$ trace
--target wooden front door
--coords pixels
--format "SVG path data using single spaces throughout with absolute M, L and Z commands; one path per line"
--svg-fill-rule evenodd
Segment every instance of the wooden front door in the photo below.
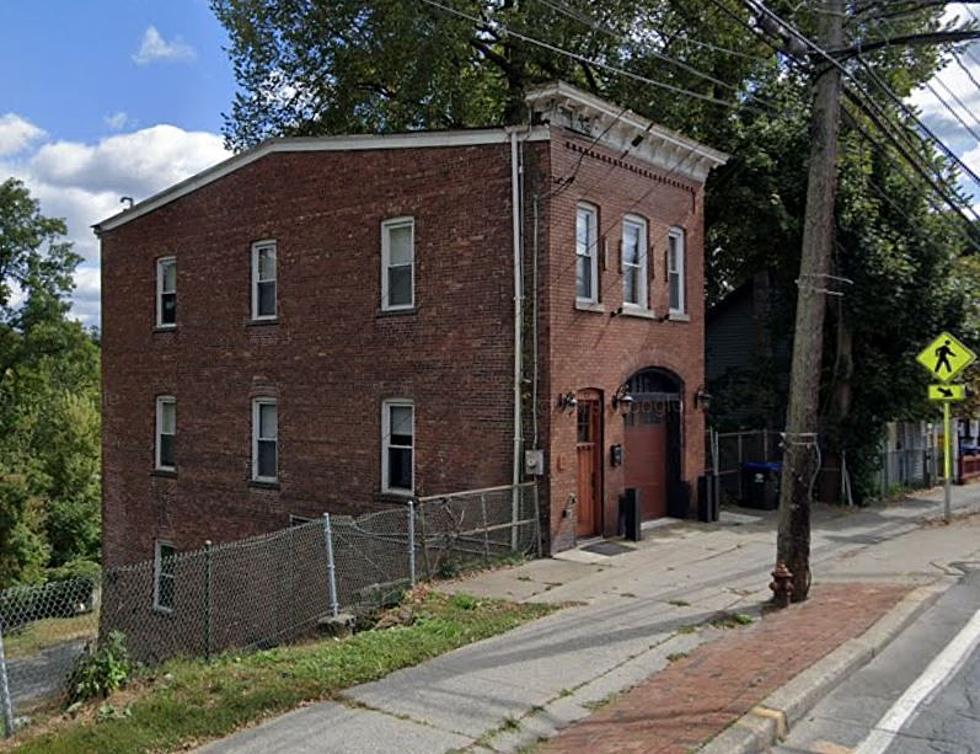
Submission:
M 597 536 L 601 531 L 602 503 L 602 472 L 601 405 L 600 399 L 596 396 L 578 397 L 577 414 L 577 517 L 576 536 L 581 537 Z
M 640 499 L 643 521 L 658 518 L 667 515 L 667 450 L 668 424 L 664 409 L 665 403 L 649 400 L 639 400 L 634 403 L 630 414 L 626 418 L 624 441 L 625 460 L 624 469 L 624 487 L 637 489 Z

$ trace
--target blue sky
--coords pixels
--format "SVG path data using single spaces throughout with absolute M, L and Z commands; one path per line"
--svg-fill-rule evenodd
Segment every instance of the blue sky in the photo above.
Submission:
M 100 289 L 97 242 L 89 226 L 119 211 L 122 195 L 140 200 L 227 157 L 220 134 L 222 112 L 229 111 L 235 88 L 231 67 L 223 48 L 228 39 L 205 0 L 0 0 L 0 133 L 0 180 L 12 175 L 25 181 L 46 215 L 66 218 L 70 237 L 84 260 L 76 275 L 72 313 L 88 325 L 98 325 Z M 929 91 L 922 90 L 910 97 L 930 125 L 979 173 L 980 145 Z M 951 63 L 939 77 L 973 113 L 959 112 L 968 124 L 980 111 L 980 90 L 961 69 Z M 980 44 L 974 44 L 971 58 L 964 58 L 975 79 L 980 80 Z M 967 18 L 964 6 L 952 3 L 946 16 Z
M 130 120 L 122 127 L 171 123 L 189 130 L 219 131 L 222 113 L 228 110 L 234 89 L 233 73 L 222 48 L 227 36 L 204 0 L 3 0 L 0 4 L 0 69 L 7 72 L 0 81 L 0 103 L 4 112 L 16 112 L 62 139 L 91 142 L 111 132 L 104 119 L 122 111 Z M 139 62 L 133 60 L 149 27 L 154 27 L 167 43 L 175 39 L 191 51 L 188 56 Z

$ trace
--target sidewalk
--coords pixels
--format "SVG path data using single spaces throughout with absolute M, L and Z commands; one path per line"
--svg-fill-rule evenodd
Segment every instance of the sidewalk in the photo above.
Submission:
M 740 519 L 738 525 L 717 526 L 687 523 L 656 530 L 636 548 L 611 557 L 582 551 L 480 575 L 445 587 L 471 594 L 576 604 L 534 623 L 345 692 L 340 701 L 309 706 L 206 747 L 208 753 L 325 752 L 340 754 L 516 751 L 589 716 L 597 705 L 667 669 L 671 660 L 715 638 L 714 629 L 697 629 L 727 610 L 757 615 L 767 598 L 774 547 L 773 515 Z M 941 490 L 887 509 L 844 511 L 822 507 L 815 511 L 812 556 L 816 595 L 832 582 L 897 584 L 904 588 L 955 579 L 948 563 L 980 557 L 980 519 L 969 519 L 947 527 L 923 525 L 923 517 L 941 511 Z M 980 486 L 956 488 L 954 502 L 960 512 L 980 511 Z
M 534 750 L 538 754 L 684 754 L 708 741 L 764 700 L 767 696 L 848 640 L 860 635 L 898 603 L 909 592 L 908 586 L 888 585 L 839 584 L 816 588 L 808 602 L 768 614 L 758 625 L 726 630 L 718 639 L 673 662 L 669 667 L 616 699 L 590 717 L 569 727 L 551 741 Z

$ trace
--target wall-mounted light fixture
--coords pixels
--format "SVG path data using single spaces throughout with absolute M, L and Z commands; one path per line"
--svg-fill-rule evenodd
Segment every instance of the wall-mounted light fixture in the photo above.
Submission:
M 695 406 L 705 411 L 709 409 L 712 397 L 707 391 L 703 384 L 696 392 L 694 398 Z
M 557 402 L 559 410 L 566 411 L 574 410 L 577 405 L 577 400 L 573 392 L 569 391 L 559 395 Z
M 630 394 L 628 386 L 624 383 L 617 390 L 612 397 L 611 402 L 613 410 L 619 410 L 624 416 L 630 413 L 634 400 L 633 396 Z

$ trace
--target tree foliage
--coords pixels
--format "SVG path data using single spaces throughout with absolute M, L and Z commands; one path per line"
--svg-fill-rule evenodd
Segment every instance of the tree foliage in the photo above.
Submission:
M 239 90 L 224 129 L 228 144 L 240 150 L 272 135 L 309 135 L 485 126 L 519 121 L 524 91 L 544 81 L 562 78 L 730 153 L 732 160 L 709 179 L 706 254 L 708 303 L 716 302 L 759 270 L 769 270 L 780 292 L 782 337 L 791 339 L 807 180 L 811 73 L 821 56 L 803 54 L 796 63 L 760 40 L 741 4 L 718 0 L 612 0 L 600 4 L 569 0 L 438 0 L 477 21 L 462 18 L 418 0 L 212 0 L 213 8 L 228 31 Z M 839 172 L 835 274 L 854 280 L 830 308 L 821 421 L 833 454 L 847 450 L 852 469 L 865 480 L 874 468 L 876 443 L 885 420 L 926 416 L 925 377 L 910 358 L 939 327 L 958 328 L 979 290 L 965 287 L 954 266 L 966 248 L 959 219 L 937 209 L 940 201 L 881 135 L 869 142 L 859 131 L 877 133 L 874 125 L 857 111 L 844 122 Z M 943 47 L 884 45 L 870 54 L 848 59 L 852 88 L 862 89 L 889 114 L 902 143 L 932 167 L 948 190 L 956 194 L 956 173 L 946 156 L 910 135 L 917 127 L 883 87 L 903 99 L 944 65 Z M 849 46 L 940 30 L 941 4 L 923 3 L 886 14 L 879 3 L 858 6 L 847 28 Z M 812 38 L 818 22 L 819 4 L 774 0 L 766 4 Z M 608 65 L 660 82 L 660 86 L 611 72 Z M 534 37 L 553 49 L 529 43 L 518 35 Z M 582 57 L 573 60 L 553 47 Z
M 44 217 L 24 185 L 11 178 L 0 185 L 0 338 L 0 524 L 0 587 L 13 583 L 43 581 L 48 567 L 59 566 L 73 560 L 98 558 L 100 481 L 99 351 L 91 334 L 67 317 L 66 297 L 73 285 L 72 274 L 79 260 L 63 237 L 66 230 L 63 221 Z

